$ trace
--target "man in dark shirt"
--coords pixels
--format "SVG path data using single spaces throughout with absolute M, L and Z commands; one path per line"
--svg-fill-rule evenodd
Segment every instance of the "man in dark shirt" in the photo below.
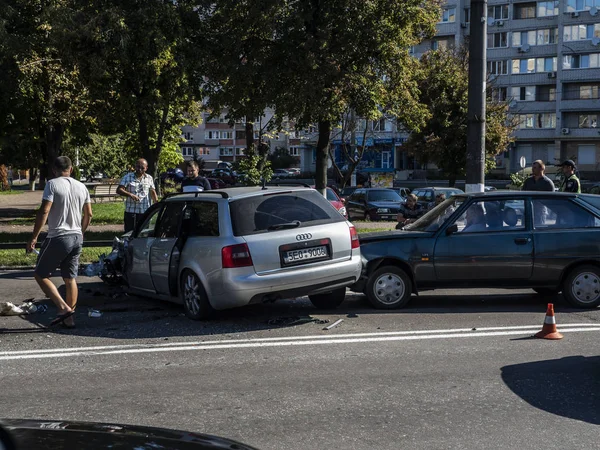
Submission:
M 182 181 L 181 188 L 181 192 L 197 192 L 211 189 L 210 183 L 206 178 L 199 176 L 199 167 L 196 161 L 192 160 L 186 162 L 186 178 Z
M 401 205 L 397 217 L 398 224 L 396 225 L 396 229 L 400 229 L 405 226 L 413 222 L 422 216 L 425 212 L 424 208 L 416 201 L 418 200 L 417 196 L 413 194 L 408 194 L 405 204 Z
M 554 184 L 550 178 L 545 175 L 545 164 L 540 160 L 535 160 L 532 165 L 532 176 L 525 180 L 524 184 L 522 188 L 523 191 L 545 191 L 554 192 L 555 188 Z
M 565 160 L 560 166 L 562 169 L 564 176 L 564 180 L 560 190 L 563 192 L 568 192 L 581 193 L 581 187 L 579 178 L 575 175 L 576 168 L 575 163 L 571 160 Z

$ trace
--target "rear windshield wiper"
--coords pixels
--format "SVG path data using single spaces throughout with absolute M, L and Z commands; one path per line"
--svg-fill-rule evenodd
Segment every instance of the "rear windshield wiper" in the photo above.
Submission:
M 301 222 L 296 220 L 296 221 L 285 223 L 278 224 L 269 226 L 266 230 L 270 231 L 282 229 L 287 229 L 296 228 L 300 226 Z

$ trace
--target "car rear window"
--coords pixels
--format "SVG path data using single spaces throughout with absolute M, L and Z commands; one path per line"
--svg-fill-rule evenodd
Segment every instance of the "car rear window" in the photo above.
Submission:
M 600 210 L 600 196 L 594 195 L 582 195 L 577 198 L 589 204 L 595 208 L 599 210 Z
M 312 190 L 274 193 L 236 200 L 230 203 L 230 209 L 234 236 L 242 236 L 268 232 L 269 227 L 299 221 L 299 228 L 327 223 L 341 222 L 345 220 L 331 204 L 321 195 L 317 192 Z
M 394 191 L 386 189 L 386 190 L 369 191 L 368 195 L 369 201 L 390 201 L 399 202 L 402 200 L 398 193 Z
M 326 189 L 326 194 L 328 202 L 329 201 L 339 201 L 339 199 L 335 193 L 332 189 Z

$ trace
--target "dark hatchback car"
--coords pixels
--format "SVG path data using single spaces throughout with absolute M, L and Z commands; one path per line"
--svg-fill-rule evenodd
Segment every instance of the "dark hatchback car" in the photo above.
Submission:
M 446 198 L 450 198 L 454 195 L 462 194 L 464 193 L 461 189 L 446 187 L 425 187 L 421 188 L 417 188 L 413 189 L 412 193 L 417 196 L 417 200 L 424 208 L 428 208 L 432 205 L 435 200 L 436 196 L 440 194 L 444 194 Z
M 360 235 L 363 269 L 362 278 L 350 289 L 365 293 L 375 308 L 390 309 L 402 307 L 410 300 L 411 294 L 438 288 L 531 288 L 540 294 L 551 295 L 562 291 L 566 300 L 575 307 L 594 308 L 600 304 L 600 196 L 585 194 L 539 192 L 498 192 L 457 195 L 447 200 L 403 230 Z M 520 209 L 525 213 L 519 217 L 516 208 Z
M 386 188 L 359 188 L 351 195 L 346 202 L 346 208 L 349 220 L 395 220 L 403 200 L 397 192 Z

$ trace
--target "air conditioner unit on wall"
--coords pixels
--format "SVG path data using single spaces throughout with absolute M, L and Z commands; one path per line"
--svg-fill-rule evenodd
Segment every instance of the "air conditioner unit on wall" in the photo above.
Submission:
M 570 129 L 568 128 L 563 128 L 562 127 L 561 132 L 564 135 L 568 135 L 570 133 Z
M 504 21 L 502 20 L 498 20 L 495 22 L 497 26 L 502 26 L 504 25 Z
M 556 78 L 557 74 L 556 72 L 549 72 L 548 74 L 548 78 Z
M 580 13 L 579 15 L 579 12 L 572 12 L 571 15 L 572 18 L 576 18 L 579 17 Z

